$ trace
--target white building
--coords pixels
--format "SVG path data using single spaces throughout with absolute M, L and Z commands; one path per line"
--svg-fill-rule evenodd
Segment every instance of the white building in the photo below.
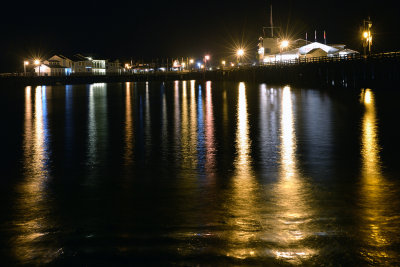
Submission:
M 350 55 L 358 54 L 358 52 L 350 49 L 346 49 L 344 45 L 327 45 L 317 42 L 308 42 L 308 41 L 299 39 L 292 44 L 288 46 L 282 46 L 283 41 L 278 38 L 260 38 L 259 48 L 258 52 L 259 56 L 260 64 L 266 64 L 280 62 L 293 63 L 299 60 L 304 60 L 312 58 L 323 57 L 346 57 Z
M 77 54 L 69 58 L 62 55 L 55 55 L 41 63 L 40 66 L 35 67 L 35 71 L 37 74 L 42 76 L 69 75 L 72 73 L 85 75 L 89 74 L 94 75 L 104 75 L 108 73 L 113 74 L 122 74 L 122 68 L 118 60 L 113 61 L 109 61 L 104 59 L 94 59 L 91 57 L 84 56 L 80 54 Z
M 35 67 L 35 73 L 40 76 L 67 76 L 71 74 L 72 70 L 71 68 L 68 68 L 60 65 L 58 61 L 54 60 L 49 60 Z

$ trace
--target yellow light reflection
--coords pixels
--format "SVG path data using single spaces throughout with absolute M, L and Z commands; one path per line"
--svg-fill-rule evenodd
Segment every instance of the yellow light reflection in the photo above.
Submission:
M 287 86 L 283 88 L 281 102 L 281 131 L 280 140 L 281 144 L 280 153 L 280 178 L 276 187 L 275 192 L 277 199 L 277 213 L 278 221 L 274 227 L 274 232 L 280 244 L 285 244 L 289 246 L 313 234 L 304 226 L 312 216 L 312 211 L 308 203 L 311 199 L 307 199 L 307 191 L 304 183 L 297 166 L 296 154 L 297 144 L 294 124 L 294 120 L 291 88 Z M 299 263 L 305 258 L 312 256 L 315 252 L 305 247 L 295 247 L 291 249 L 277 250 L 273 252 L 277 258 L 288 261 L 292 263 Z
M 229 238 L 232 247 L 229 251 L 228 256 L 242 259 L 253 256 L 255 251 L 250 248 L 246 249 L 243 245 L 249 242 L 254 238 L 261 226 L 256 198 L 256 190 L 258 187 L 251 165 L 252 164 L 250 139 L 249 134 L 249 127 L 245 84 L 243 82 L 239 84 L 237 111 L 237 117 L 236 140 L 235 142 L 237 154 L 234 163 L 235 171 L 233 179 L 232 198 L 229 204 L 229 212 L 233 214 L 229 224 L 233 224 L 234 230 Z
M 126 92 L 125 101 L 125 154 L 124 152 L 125 164 L 127 165 L 131 164 L 133 160 L 133 127 L 132 110 L 132 106 L 131 101 L 132 103 L 131 88 L 131 83 L 127 81 L 126 85 L 125 94 Z
M 179 81 L 175 81 L 174 84 L 174 114 L 175 138 L 175 148 L 177 149 L 176 153 L 178 154 L 180 152 L 179 149 L 180 144 L 181 140 L 180 134 L 181 128 L 180 118 L 181 114 L 180 108 L 179 85 Z
M 197 126 L 196 103 L 194 85 L 191 89 L 190 98 L 190 103 L 188 103 L 187 82 L 183 80 L 182 85 L 182 123 L 181 138 L 182 142 L 181 144 L 182 162 L 184 169 L 195 169 L 197 162 Z M 190 104 L 190 110 L 188 109 Z
M 361 252 L 368 262 L 373 263 L 387 264 L 386 259 L 391 257 L 385 248 L 390 245 L 391 234 L 397 234 L 390 231 L 388 224 L 392 218 L 388 215 L 392 211 L 390 199 L 390 189 L 391 185 L 383 176 L 381 168 L 380 150 L 378 134 L 378 130 L 374 96 L 370 88 L 363 91 L 362 100 L 365 107 L 365 111 L 362 123 L 362 138 L 361 142 L 362 168 L 362 182 L 361 191 L 362 195 L 363 219 L 362 233 L 365 240 L 368 245 Z

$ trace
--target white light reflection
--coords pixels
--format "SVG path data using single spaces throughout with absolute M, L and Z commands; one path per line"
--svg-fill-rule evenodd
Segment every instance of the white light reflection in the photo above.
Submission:
M 88 145 L 87 160 L 87 164 L 90 169 L 95 167 L 98 163 L 101 154 L 99 150 L 103 150 L 106 145 L 105 141 L 108 134 L 107 129 L 107 100 L 106 83 L 94 83 L 89 86 L 88 113 L 88 136 L 87 141 Z
M 215 156 L 216 152 L 214 136 L 214 119 L 213 110 L 212 95 L 211 82 L 207 80 L 206 87 L 206 99 L 205 103 L 206 107 L 205 126 L 205 132 L 206 154 L 206 162 L 205 166 L 207 175 L 212 176 L 214 175 L 215 161 Z
M 184 169 L 195 169 L 197 164 L 197 126 L 196 103 L 194 85 L 191 89 L 190 98 L 190 105 L 188 102 L 187 83 L 186 81 L 182 81 L 182 119 L 181 144 L 182 164 Z M 189 104 L 191 109 L 189 111 Z
M 149 82 L 146 82 L 146 86 L 145 91 L 146 89 L 145 100 L 145 127 L 144 131 L 145 137 L 145 146 L 146 150 L 145 151 L 147 160 L 148 158 L 149 160 L 151 149 L 148 148 L 150 148 L 152 143 L 151 128 L 151 123 L 150 106 L 149 87 Z

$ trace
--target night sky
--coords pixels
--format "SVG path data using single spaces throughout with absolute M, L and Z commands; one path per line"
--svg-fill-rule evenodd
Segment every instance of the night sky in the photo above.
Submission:
M 270 1 L 263 0 L 243 1 L 240 5 L 239 1 L 180 1 L 176 0 L 164 1 L 125 1 L 117 0 L 104 2 L 96 1 L 14 1 L 0 9 L 1 42 L 0 47 L 0 72 L 10 72 L 22 69 L 22 60 L 39 54 L 43 59 L 57 52 L 67 56 L 80 52 L 95 55 L 101 58 L 128 60 L 128 59 L 149 61 L 169 57 L 200 57 L 208 52 L 215 61 L 229 56 L 235 44 L 245 44 L 255 58 L 257 39 L 262 33 L 262 26 L 269 26 L 269 4 L 273 4 L 275 26 L 280 26 L 283 33 L 295 39 L 304 37 L 307 31 L 310 39 L 314 39 L 314 30 L 318 30 L 318 40 L 323 43 L 323 29 L 327 32 L 328 43 L 345 43 L 350 48 L 361 51 L 359 29 L 364 18 L 370 16 L 373 23 L 374 43 L 373 50 L 378 51 L 398 51 L 400 36 L 399 10 L 395 5 L 395 1 L 358 1 Z

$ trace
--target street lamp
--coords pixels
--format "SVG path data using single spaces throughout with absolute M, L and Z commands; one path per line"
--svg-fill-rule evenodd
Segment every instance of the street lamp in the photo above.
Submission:
M 211 60 L 210 59 L 210 56 L 209 55 L 205 55 L 204 60 L 204 68 L 206 71 L 207 65 L 207 61 Z
M 364 55 L 365 58 L 367 53 L 366 51 L 368 46 L 368 50 L 369 54 L 371 54 L 372 38 L 371 27 L 372 29 L 372 22 L 369 17 L 368 20 L 364 20 L 362 39 L 363 39 Z
M 29 65 L 29 61 L 24 61 L 24 76 L 26 76 L 26 66 Z
M 289 45 L 289 41 L 285 40 L 284 39 L 281 43 L 281 48 L 283 49 L 288 47 Z
M 289 47 L 289 41 L 287 40 L 283 40 L 282 42 L 281 40 L 280 47 L 280 51 L 279 60 L 282 61 L 282 56 L 281 54 L 284 49 L 288 47 Z
M 238 66 L 240 62 L 240 58 L 245 55 L 243 54 L 245 53 L 243 49 L 238 49 L 236 54 L 237 56 Z
M 41 64 L 40 60 L 36 59 L 35 61 L 34 59 L 34 63 L 37 67 L 38 66 L 39 71 L 38 72 L 38 76 L 40 76 L 40 62 Z

